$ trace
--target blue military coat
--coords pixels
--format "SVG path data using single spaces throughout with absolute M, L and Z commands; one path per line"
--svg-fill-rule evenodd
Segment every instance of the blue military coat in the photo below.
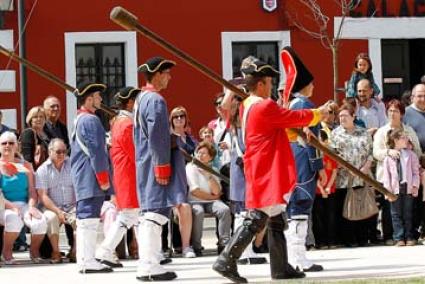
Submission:
M 80 112 L 77 118 L 74 133 L 71 140 L 71 154 L 70 158 L 71 164 L 71 172 L 73 184 L 76 195 L 76 200 L 78 201 L 94 197 L 100 197 L 112 194 L 112 187 L 108 191 L 101 190 L 95 174 L 107 172 L 110 176 L 110 165 L 105 143 L 105 131 L 99 118 L 94 114 L 87 112 Z M 112 186 L 112 181 L 110 177 L 109 181 Z M 78 137 L 83 147 L 77 140 Z
M 291 141 L 290 145 L 295 158 L 297 173 L 297 183 L 295 189 L 291 195 L 287 210 L 289 217 L 295 215 L 309 215 L 312 209 L 317 185 L 318 171 L 323 168 L 323 162 L 321 157 L 319 157 L 315 148 L 306 144 Z M 315 107 L 313 103 L 306 97 L 296 94 L 292 102 L 291 100 L 290 109 L 294 110 L 307 109 L 311 109 Z M 320 124 L 309 128 L 318 138 L 320 128 Z
M 185 163 L 183 155 L 178 150 L 173 150 L 173 155 L 171 148 L 170 130 L 168 118 L 168 114 L 166 102 L 162 96 L 154 91 L 144 90 L 137 98 L 135 103 L 134 130 L 134 135 L 136 167 L 136 179 L 138 196 L 141 209 L 149 211 L 150 210 L 171 207 L 186 201 L 187 197 L 187 186 L 185 170 Z M 170 163 L 172 167 L 170 182 L 167 186 L 160 185 L 156 181 L 154 171 L 154 167 L 158 165 L 165 165 Z M 182 142 L 180 138 L 176 137 L 177 145 L 181 146 Z

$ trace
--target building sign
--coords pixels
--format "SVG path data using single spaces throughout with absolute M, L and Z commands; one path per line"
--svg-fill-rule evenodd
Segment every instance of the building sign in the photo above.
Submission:
M 350 13 L 350 17 L 425 17 L 425 0 L 356 0 L 360 2 L 359 3 L 357 8 Z
M 277 6 L 277 1 L 279 0 L 262 0 L 262 5 L 263 9 L 267 11 L 268 12 L 274 12 L 272 11 L 276 10 Z

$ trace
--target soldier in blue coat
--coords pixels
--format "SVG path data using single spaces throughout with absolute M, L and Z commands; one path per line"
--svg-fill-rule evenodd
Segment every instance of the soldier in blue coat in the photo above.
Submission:
M 323 270 L 322 266 L 313 263 L 306 258 L 306 249 L 305 245 L 308 227 L 308 219 L 312 209 L 319 175 L 322 177 L 321 182 L 326 183 L 323 167 L 323 161 L 317 150 L 293 132 L 289 136 L 291 148 L 295 158 L 297 173 L 297 183 L 291 195 L 287 209 L 289 221 L 289 227 L 285 234 L 286 234 L 288 245 L 288 259 L 291 265 L 300 269 L 300 270 L 310 272 Z M 298 57 L 293 49 L 289 47 L 285 47 L 293 59 L 297 72 L 297 76 L 292 89 L 292 99 L 288 108 L 295 110 L 316 108 L 310 99 L 313 93 L 313 76 Z M 313 134 L 317 137 L 320 129 L 318 125 L 310 128 L 303 128 L 304 132 L 308 135 Z
M 134 108 L 134 137 L 136 161 L 136 173 L 137 191 L 142 212 L 139 228 L 139 251 L 140 259 L 137 274 L 137 279 L 143 281 L 164 281 L 171 280 L 177 277 L 176 273 L 167 271 L 160 265 L 161 255 L 161 239 L 162 225 L 166 224 L 172 207 L 186 201 L 186 185 L 184 160 L 182 155 L 172 155 L 171 147 L 180 143 L 171 141 L 167 105 L 165 99 L 158 93 L 162 90 L 166 89 L 169 81 L 171 79 L 170 70 L 176 63 L 159 57 L 152 57 L 139 67 L 139 71 L 143 73 L 147 81 L 136 101 Z
M 104 84 L 83 83 L 75 93 L 80 106 L 75 123 L 75 127 L 71 142 L 71 169 L 72 179 L 76 195 L 77 204 L 76 208 L 77 220 L 77 263 L 80 273 L 98 273 L 111 272 L 112 269 L 102 264 L 95 259 L 95 252 L 97 236 L 97 230 L 100 220 L 100 214 L 101 208 L 106 196 L 110 194 L 111 188 L 110 172 L 108 156 L 105 143 L 105 131 L 99 118 L 94 114 L 95 110 L 99 108 L 102 100 L 100 93 L 106 89 Z

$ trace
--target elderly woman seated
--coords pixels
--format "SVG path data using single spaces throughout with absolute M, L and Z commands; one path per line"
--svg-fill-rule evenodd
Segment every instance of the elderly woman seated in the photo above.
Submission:
M 33 262 L 40 263 L 39 248 L 47 229 L 47 225 L 46 220 L 42 213 L 35 207 L 37 202 L 37 194 L 34 188 L 34 174 L 31 164 L 25 161 L 17 155 L 17 137 L 11 132 L 4 132 L 0 137 L 0 188 L 4 197 L 4 204 L 5 210 L 1 212 L 0 223 L 4 225 L 4 233 L 3 256 L 5 264 L 15 264 L 12 254 L 12 250 L 13 244 L 22 228 L 24 224 L 30 228 L 31 232 L 31 244 L 30 255 Z
M 186 172 L 189 189 L 189 201 L 192 206 L 193 219 L 192 236 L 192 245 L 195 251 L 198 255 L 201 254 L 202 245 L 201 242 L 203 225 L 204 213 L 211 213 L 218 218 L 218 232 L 219 236 L 218 253 L 222 250 L 229 239 L 230 235 L 231 221 L 231 213 L 229 207 L 220 200 L 222 193 L 219 180 L 214 176 L 198 167 L 192 163 L 186 165 Z M 216 154 L 216 151 L 213 145 L 204 141 L 199 144 L 196 149 L 196 155 L 199 160 L 206 165 L 210 164 Z

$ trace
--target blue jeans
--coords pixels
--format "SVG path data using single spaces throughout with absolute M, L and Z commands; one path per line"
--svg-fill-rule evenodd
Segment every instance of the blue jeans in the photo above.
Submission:
M 413 209 L 413 201 L 414 199 L 412 195 L 408 194 L 399 194 L 397 200 L 391 203 L 391 213 L 393 228 L 393 238 L 395 241 L 406 240 L 412 240 L 414 239 L 412 227 L 413 213 L 412 215 Z

